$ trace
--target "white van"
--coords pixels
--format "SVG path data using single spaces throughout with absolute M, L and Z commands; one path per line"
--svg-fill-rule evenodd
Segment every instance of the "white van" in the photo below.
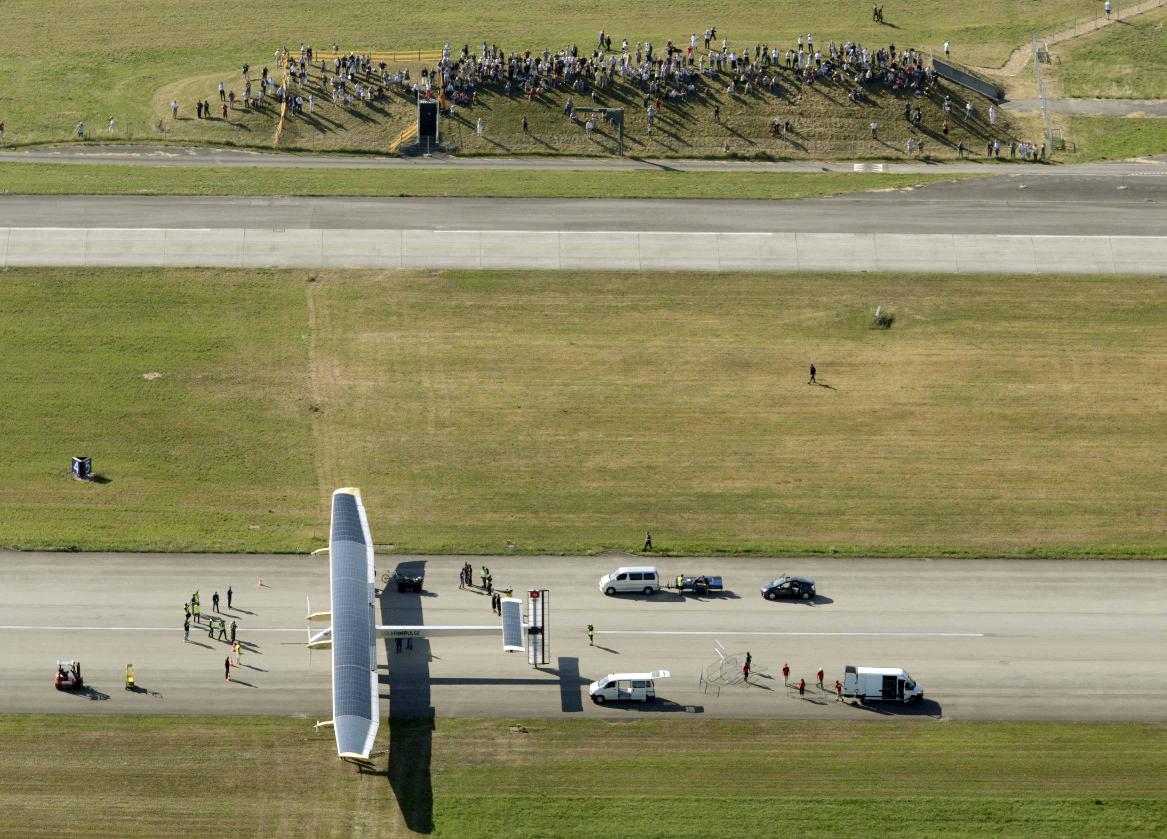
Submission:
M 845 669 L 843 684 L 843 697 L 856 698 L 861 702 L 886 701 L 909 703 L 922 701 L 924 694 L 924 688 L 901 668 L 858 667 L 849 664 Z
M 670 677 L 670 671 L 659 670 L 648 673 L 630 673 L 612 674 L 589 684 L 589 696 L 596 704 L 602 704 L 607 701 L 639 701 L 646 702 L 654 700 L 656 696 L 654 680 Z
M 618 593 L 641 593 L 647 595 L 660 591 L 660 579 L 656 567 L 621 567 L 601 577 L 599 581 L 599 589 L 607 595 L 614 595 Z

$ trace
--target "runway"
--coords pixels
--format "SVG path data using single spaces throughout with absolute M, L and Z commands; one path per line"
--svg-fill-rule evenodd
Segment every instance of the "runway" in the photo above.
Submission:
M 668 594 L 607 598 L 595 586 L 600 573 L 637 560 L 613 555 L 589 558 L 533 557 L 470 558 L 476 569 L 486 563 L 498 585 L 551 590 L 551 665 L 537 670 L 492 637 L 419 639 L 398 654 L 390 641 L 378 646 L 384 715 L 635 718 L 644 713 L 675 712 L 722 718 L 890 718 L 902 716 L 974 720 L 1162 720 L 1167 718 L 1167 673 L 1160 648 L 1166 627 L 1167 564 L 1149 562 L 920 560 L 660 559 L 655 563 L 666 577 L 682 572 L 722 574 L 731 592 L 703 599 Z M 312 720 L 330 717 L 329 653 L 307 653 L 305 611 L 328 608 L 328 560 L 289 556 L 6 553 L 0 556 L 0 712 L 298 715 Z M 380 599 L 380 623 L 482 624 L 494 622 L 485 594 L 456 586 L 463 557 L 378 557 L 378 574 L 402 565 L 426 571 L 425 595 L 388 593 Z M 920 707 L 866 709 L 839 703 L 813 686 L 804 698 L 782 684 L 782 664 L 810 682 L 821 665 L 830 686 L 847 664 L 904 667 L 925 687 L 927 699 Z M 221 592 L 226 620 L 237 620 L 239 638 L 247 644 L 232 684 L 222 677 L 226 645 L 193 626 L 190 644 L 182 642 L 182 604 L 198 588 L 206 614 L 214 591 Z M 671 670 L 657 688 L 661 701 L 650 707 L 596 707 L 586 697 L 586 683 L 608 672 Z M 813 604 L 764 601 L 759 585 L 784 571 L 815 577 L 821 597 Z M 58 693 L 51 684 L 57 658 L 79 658 L 94 693 L 87 697 Z M 752 652 L 755 672 L 747 686 L 734 666 L 719 674 L 717 643 L 732 657 Z M 132 661 L 144 693 L 128 693 L 122 688 L 124 666 Z M 227 585 L 234 587 L 234 609 L 225 609 Z M 588 646 L 586 624 L 596 626 L 595 646 Z

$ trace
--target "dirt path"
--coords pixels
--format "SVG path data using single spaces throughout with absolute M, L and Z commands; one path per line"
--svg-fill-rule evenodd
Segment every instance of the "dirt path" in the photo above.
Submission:
M 1076 22 L 1067 28 L 1039 37 L 1045 44 L 1051 45 L 1084 35 L 1163 6 L 1167 4 L 1167 0 L 1146 0 L 1127 8 L 1119 7 L 1110 19 L 1103 16 L 1092 20 Z M 1000 68 L 972 68 L 977 71 L 991 74 L 996 76 L 1015 77 L 1025 69 L 1032 55 L 1032 43 L 1024 43 L 1013 51 L 1004 66 Z
M 1076 115 L 1127 116 L 1144 116 L 1167 117 L 1167 99 L 1150 100 L 1081 98 L 1046 98 L 1046 107 L 1052 113 Z M 1041 99 L 1019 99 L 1006 102 L 1002 106 L 1005 110 L 1021 112 L 1035 112 L 1041 110 Z

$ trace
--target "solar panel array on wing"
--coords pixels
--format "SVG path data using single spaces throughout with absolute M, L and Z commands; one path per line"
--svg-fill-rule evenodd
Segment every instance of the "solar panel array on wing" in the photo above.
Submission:
M 502 623 L 503 645 L 504 651 L 520 651 L 524 650 L 523 639 L 522 614 L 522 605 L 520 600 L 511 598 L 503 598 L 501 602 L 502 612 Z
M 378 721 L 374 609 L 371 596 L 373 575 L 373 550 L 363 507 L 356 493 L 339 491 L 333 495 L 330 549 L 331 592 L 332 604 L 333 715 L 338 750 L 342 754 L 368 754 L 375 736 Z

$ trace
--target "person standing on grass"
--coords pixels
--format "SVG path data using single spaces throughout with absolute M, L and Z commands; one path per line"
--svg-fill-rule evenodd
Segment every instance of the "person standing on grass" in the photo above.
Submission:
M 653 543 L 652 538 L 651 531 L 646 531 L 646 536 L 642 552 L 653 552 Z
M 877 135 L 878 123 L 873 120 L 870 124 L 871 139 L 875 140 L 878 139 Z
M 218 93 L 220 97 L 220 101 L 222 102 L 226 101 L 225 86 L 224 82 L 220 81 L 218 85 Z
M 479 137 L 484 136 L 484 123 L 483 118 L 479 117 L 476 123 L 476 132 Z
M 79 139 L 83 139 L 85 134 L 85 123 L 82 121 L 78 123 L 76 131 L 76 135 Z
M 5 124 L 3 121 L 0 121 L 0 142 L 2 142 L 4 138 Z
M 950 56 L 950 43 L 946 40 L 943 45 L 943 49 L 946 59 Z
M 816 373 L 817 373 L 815 365 L 812 363 L 810 366 L 808 384 L 817 384 L 816 377 Z
M 115 126 L 116 122 L 115 117 L 111 115 L 109 118 L 107 129 L 108 133 L 112 134 L 115 130 Z
M 173 100 L 170 106 L 172 113 L 172 119 L 176 119 L 178 111 L 178 105 L 177 100 Z
M 529 134 L 529 126 L 528 119 L 524 116 L 522 119 L 522 130 L 524 134 Z
M 1104 7 L 1106 18 L 1108 21 L 1111 17 L 1112 7 L 1111 0 L 1106 0 Z

